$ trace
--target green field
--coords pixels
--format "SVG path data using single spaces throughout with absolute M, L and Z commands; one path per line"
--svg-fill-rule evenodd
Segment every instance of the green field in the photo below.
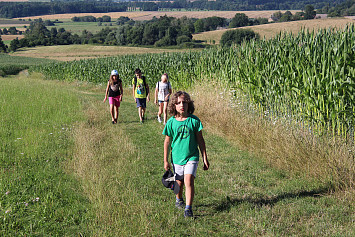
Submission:
M 75 123 L 83 116 L 79 99 L 74 92 L 70 91 L 68 85 L 31 78 L 0 78 L 1 123 L 0 134 L 1 141 L 0 150 L 0 194 L 1 198 L 0 205 L 0 236 L 36 236 L 52 234 L 63 236 L 69 233 L 84 234 L 88 232 L 86 228 L 91 217 L 91 205 L 77 181 L 72 174 L 66 172 L 65 164 L 72 156 L 72 150 L 75 144 L 71 134 Z
M 62 28 L 73 33 L 79 34 L 80 35 L 83 30 L 86 30 L 94 34 L 107 27 L 112 28 L 118 27 L 115 23 L 115 21 L 108 23 L 110 22 L 102 22 L 102 25 L 100 26 L 99 27 L 98 22 L 77 22 L 67 21 L 63 21 L 63 23 L 55 23 L 55 26 L 50 26 L 46 27 L 50 30 L 52 28 L 56 27 L 57 29 Z

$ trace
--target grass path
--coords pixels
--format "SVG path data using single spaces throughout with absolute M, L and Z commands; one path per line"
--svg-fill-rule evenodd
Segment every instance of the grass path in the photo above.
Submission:
M 144 125 L 138 124 L 138 114 L 130 91 L 126 91 L 120 111 L 118 125 L 111 125 L 107 104 L 102 103 L 104 88 L 77 83 L 69 84 L 25 78 L 1 79 L 3 89 L 0 99 L 6 106 L 2 112 L 11 111 L 11 103 L 15 103 L 19 95 L 32 99 L 30 111 L 20 106 L 9 115 L 1 117 L 3 122 L 12 128 L 0 127 L 1 137 L 7 143 L 2 143 L 0 156 L 2 164 L 1 171 L 0 233 L 6 236 L 11 234 L 32 235 L 73 236 L 82 233 L 91 236 L 208 236 L 212 235 L 223 236 L 353 236 L 355 232 L 354 227 L 354 204 L 337 196 L 328 193 L 328 187 L 323 186 L 316 181 L 303 178 L 291 178 L 287 173 L 270 167 L 259 158 L 249 155 L 222 137 L 214 135 L 208 127 L 203 129 L 211 167 L 209 171 L 203 171 L 201 165 L 198 169 L 196 183 L 196 194 L 193 208 L 196 220 L 185 220 L 182 211 L 175 210 L 173 193 L 161 185 L 161 177 L 163 173 L 163 126 L 155 120 L 156 107 L 150 102 L 148 106 L 148 119 Z M 64 136 L 54 136 L 50 139 L 51 131 L 62 123 L 69 124 L 75 122 L 72 131 Z M 9 152 L 6 147 L 15 146 L 14 140 L 19 137 L 28 143 L 24 156 L 14 148 Z M 11 118 L 25 112 L 27 115 L 27 123 L 11 122 Z M 27 206 L 21 202 L 40 196 L 40 202 Z M 31 124 L 36 130 L 26 130 L 28 135 L 10 134 L 16 132 L 21 133 L 22 126 L 29 129 Z M 55 87 L 56 100 L 44 100 Z M 8 88 L 25 88 L 26 93 L 16 94 Z M 6 158 L 16 153 L 16 164 Z M 18 184 L 26 173 L 28 178 L 22 181 L 24 192 Z M 43 115 L 43 102 L 48 113 L 48 117 Z M 51 162 L 46 161 L 48 155 L 52 157 Z M 59 152 L 66 155 L 58 158 Z M 200 115 L 197 107 L 196 116 Z M 5 194 L 10 189 L 11 195 Z M 71 219 L 67 219 L 69 212 Z
M 110 118 L 108 112 L 108 106 L 101 103 L 102 93 L 97 95 L 96 99 L 92 101 L 93 106 L 97 108 L 96 112 L 91 111 L 90 114 L 94 114 L 95 126 L 101 130 L 106 130 L 105 135 L 110 147 L 115 150 L 115 146 L 124 146 L 127 150 L 122 150 L 114 155 L 113 161 L 117 166 L 111 166 L 113 176 L 106 178 L 121 180 L 114 184 L 109 192 L 102 196 L 108 203 L 113 197 L 120 208 L 107 210 L 112 213 L 112 217 L 119 216 L 117 220 L 109 220 L 112 230 L 105 229 L 101 234 L 108 235 L 113 230 L 119 230 L 120 235 L 141 235 L 158 236 L 170 233 L 175 236 L 206 236 L 212 234 L 223 236 L 287 236 L 291 235 L 312 236 L 316 235 L 329 236 L 351 236 L 354 232 L 354 206 L 346 201 L 327 194 L 328 188 L 320 185 L 316 180 L 307 180 L 302 178 L 292 179 L 285 172 L 274 169 L 265 164 L 258 158 L 252 157 L 224 139 L 209 132 L 208 128 L 203 129 L 211 167 L 210 171 L 203 171 L 201 165 L 198 170 L 196 182 L 196 193 L 194 205 L 195 220 L 184 220 L 182 212 L 174 209 L 174 196 L 171 191 L 163 187 L 160 180 L 163 173 L 163 142 L 164 138 L 161 133 L 164 127 L 155 120 L 157 108 L 150 102 L 147 109 L 148 119 L 143 126 L 138 123 L 138 114 L 130 91 L 127 91 L 120 109 L 119 124 L 115 125 L 110 124 Z M 117 159 L 123 159 L 118 165 Z

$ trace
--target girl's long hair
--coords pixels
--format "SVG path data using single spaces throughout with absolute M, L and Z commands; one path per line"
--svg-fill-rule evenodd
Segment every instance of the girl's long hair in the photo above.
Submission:
M 193 114 L 194 110 L 195 112 L 194 101 L 192 101 L 190 96 L 187 92 L 183 91 L 178 91 L 171 96 L 171 100 L 168 107 L 169 113 L 174 116 L 178 115 L 177 114 L 176 107 L 176 105 L 180 96 L 184 96 L 185 101 L 188 103 L 188 111 L 186 111 L 190 114 Z
M 117 76 L 117 81 L 120 82 L 120 80 L 119 75 L 110 75 L 110 77 L 109 81 L 110 85 L 113 85 L 113 76 Z

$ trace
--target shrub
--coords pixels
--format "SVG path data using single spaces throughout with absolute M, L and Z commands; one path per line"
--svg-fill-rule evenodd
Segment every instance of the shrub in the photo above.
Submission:
M 244 41 L 249 41 L 253 39 L 258 39 L 260 38 L 259 34 L 258 34 L 251 30 L 245 29 L 238 29 L 234 30 L 231 30 L 227 31 L 222 35 L 220 43 L 223 47 L 230 46 L 233 44 L 240 44 Z
M 182 35 L 178 37 L 177 38 L 176 40 L 178 45 L 179 45 L 185 42 L 191 42 L 191 38 L 189 38 L 189 37 L 185 35 Z

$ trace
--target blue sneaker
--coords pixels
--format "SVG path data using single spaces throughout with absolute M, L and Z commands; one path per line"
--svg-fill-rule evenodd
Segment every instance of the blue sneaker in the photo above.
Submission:
M 193 217 L 193 213 L 191 209 L 185 209 L 184 213 L 184 217 L 187 218 L 192 218 Z
M 185 207 L 185 205 L 184 200 L 179 200 L 181 201 L 176 201 L 175 206 L 176 208 L 180 209 L 184 209 Z

